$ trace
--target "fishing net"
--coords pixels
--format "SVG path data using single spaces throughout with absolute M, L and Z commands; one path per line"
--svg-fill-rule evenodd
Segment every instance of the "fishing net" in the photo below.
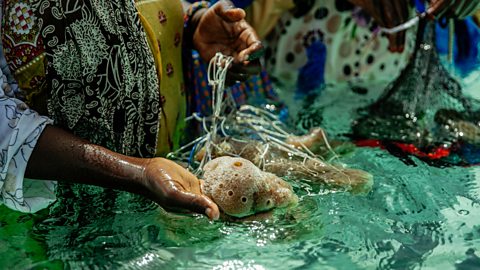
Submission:
M 418 30 L 416 45 L 416 49 L 408 65 L 397 80 L 392 83 L 378 101 L 366 108 L 360 110 L 361 117 L 353 123 L 353 133 L 356 139 L 374 139 L 412 144 L 416 150 L 432 153 L 432 149 L 440 147 L 446 149 L 458 148 L 458 144 L 478 144 L 480 129 L 480 115 L 478 111 L 478 102 L 463 95 L 461 86 L 441 64 L 435 45 L 435 30 L 434 23 L 426 20 L 421 20 Z
M 329 154 L 330 158 L 326 160 L 311 151 L 300 139 L 293 144 L 289 142 L 294 136 L 279 119 L 277 115 L 266 109 L 247 105 L 237 107 L 231 94 L 225 86 L 227 70 L 233 62 L 233 58 L 217 53 L 215 57 L 211 60 L 208 69 L 208 80 L 212 88 L 212 116 L 202 117 L 198 114 L 194 114 L 186 120 L 191 121 L 199 121 L 203 127 L 203 135 L 192 141 L 169 155 L 169 158 L 188 163 L 189 167 L 197 176 L 201 177 L 205 165 L 214 158 L 221 156 L 241 157 L 251 161 L 262 170 L 271 172 L 280 176 L 287 176 L 307 178 L 327 183 L 331 183 L 348 188 L 354 182 L 363 183 L 371 180 L 371 175 L 362 171 L 346 169 L 338 163 L 334 165 L 328 163 L 336 160 L 337 156 L 330 146 L 322 129 L 317 129 L 312 136 L 316 136 L 318 142 Z

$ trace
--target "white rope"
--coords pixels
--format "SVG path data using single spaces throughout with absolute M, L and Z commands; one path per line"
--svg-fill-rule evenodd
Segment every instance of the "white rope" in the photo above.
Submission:
M 417 16 L 402 24 L 392 28 L 385 28 L 381 27 L 379 31 L 380 33 L 393 34 L 407 30 L 412 27 L 419 23 L 421 15 L 419 16 Z
M 214 154 L 220 152 L 235 156 L 241 156 L 246 147 L 240 150 L 240 153 L 232 153 L 227 149 L 222 149 L 221 142 L 227 139 L 247 145 L 256 139 L 264 144 L 257 147 L 260 162 L 259 167 L 264 169 L 268 153 L 274 148 L 285 153 L 290 157 L 295 157 L 304 161 L 309 161 L 320 164 L 325 164 L 320 158 L 313 153 L 302 142 L 298 149 L 284 140 L 293 135 L 282 128 L 284 125 L 275 114 L 263 109 L 248 105 L 243 105 L 238 109 L 231 93 L 225 87 L 227 72 L 234 58 L 217 53 L 209 63 L 207 76 L 209 84 L 212 88 L 212 115 L 207 117 L 194 114 L 186 119 L 201 122 L 205 134 L 177 150 L 171 156 L 187 159 L 190 164 L 200 151 L 205 151 L 198 167 L 194 173 L 198 175 L 202 173 L 204 165 L 211 160 Z M 322 135 L 327 148 L 336 156 L 327 141 L 324 132 Z M 313 175 L 317 173 L 306 167 L 304 169 Z M 338 170 L 335 166 L 326 164 L 329 167 Z

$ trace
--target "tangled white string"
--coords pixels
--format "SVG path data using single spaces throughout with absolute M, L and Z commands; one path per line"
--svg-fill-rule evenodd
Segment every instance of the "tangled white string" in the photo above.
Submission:
M 403 31 L 407 30 L 412 27 L 418 24 L 422 15 L 418 15 L 420 16 L 415 16 L 415 17 L 402 24 L 392 28 L 380 28 L 380 33 L 393 34 Z
M 285 152 L 290 156 L 296 157 L 301 159 L 305 162 L 308 160 L 324 163 L 303 144 L 300 150 L 285 142 L 287 138 L 293 135 L 282 128 L 284 124 L 279 119 L 276 115 L 266 110 L 249 105 L 245 105 L 238 108 L 230 91 L 226 91 L 225 84 L 228 69 L 232 65 L 233 61 L 232 57 L 217 53 L 210 62 L 208 68 L 208 79 L 209 83 L 212 87 L 212 115 L 209 117 L 201 117 L 197 113 L 186 119 L 189 120 L 196 120 L 202 123 L 204 135 L 189 143 L 172 153 L 172 157 L 192 164 L 194 158 L 199 151 L 204 151 L 203 158 L 194 173 L 199 175 L 203 172 L 203 168 L 206 163 L 211 160 L 215 150 L 221 150 L 222 152 L 231 156 L 239 156 L 239 153 L 230 153 L 220 147 L 222 139 L 228 138 L 231 140 L 244 143 L 248 143 L 254 140 L 261 141 L 264 147 L 260 151 L 260 169 L 265 165 L 265 157 L 268 151 L 273 147 Z M 337 156 L 328 143 L 324 134 L 323 134 L 327 148 L 332 153 L 335 159 Z M 332 167 L 339 171 L 336 167 Z

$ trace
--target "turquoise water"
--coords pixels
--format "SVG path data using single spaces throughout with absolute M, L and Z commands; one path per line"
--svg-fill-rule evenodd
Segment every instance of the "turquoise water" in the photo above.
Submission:
M 380 149 L 358 148 L 341 160 L 351 167 L 363 169 L 373 174 L 375 182 L 372 191 L 365 195 L 354 195 L 339 191 L 325 189 L 308 181 L 291 182 L 300 198 L 299 207 L 274 214 L 268 219 L 242 222 L 208 221 L 205 217 L 170 214 L 138 198 L 118 192 L 116 201 L 107 203 L 102 199 L 86 197 L 70 203 L 68 207 L 53 209 L 51 214 L 45 211 L 36 215 L 22 215 L 0 207 L 0 268 L 27 268 L 148 269 L 480 269 L 480 230 L 480 167 L 432 167 L 414 158 L 409 162 L 405 162 Z M 379 93 L 372 90 L 370 95 L 359 95 L 337 86 L 334 90 L 327 90 L 323 97 L 317 102 L 324 119 L 323 125 L 332 137 L 341 137 L 348 129 L 350 120 L 355 117 L 355 109 L 374 99 Z

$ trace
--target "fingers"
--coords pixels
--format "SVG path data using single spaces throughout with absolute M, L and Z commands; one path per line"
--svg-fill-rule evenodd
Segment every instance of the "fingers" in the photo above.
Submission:
M 239 63 L 251 60 L 250 57 L 262 51 L 263 51 L 263 46 L 255 30 L 244 20 L 230 25 L 231 29 L 232 38 L 234 38 L 233 46 L 236 50 L 236 53 L 234 61 L 235 63 Z
M 220 216 L 220 212 L 218 207 L 211 199 L 204 195 L 200 195 L 187 192 L 176 190 L 172 192 L 172 193 L 168 195 L 169 199 L 175 201 L 174 206 L 184 209 L 187 209 L 194 212 L 207 215 L 209 219 L 213 220 L 217 220 Z
M 237 63 L 242 62 L 253 60 L 256 58 L 260 58 L 255 56 L 258 54 L 262 54 L 264 49 L 263 45 L 254 31 L 253 30 L 246 36 L 240 36 L 239 41 L 243 44 L 244 44 L 239 52 L 237 58 L 235 62 Z M 242 49 L 243 46 L 246 46 L 246 48 Z
M 246 14 L 244 10 L 239 8 L 235 8 L 235 7 L 231 1 L 223 0 L 218 2 L 218 3 L 213 6 L 214 10 L 217 15 L 227 22 L 231 23 L 233 22 L 237 22 L 245 18 Z
M 194 43 L 197 49 L 204 60 L 209 61 L 212 56 L 217 52 L 221 52 L 226 55 L 234 56 L 234 63 L 243 63 L 249 60 L 249 56 L 261 50 L 263 47 L 258 36 L 253 28 L 244 20 L 245 16 L 245 12 L 241 9 L 235 8 L 230 1 L 223 0 L 216 3 L 204 16 L 198 27 L 194 37 Z
M 260 60 L 256 60 L 252 61 L 243 63 L 236 64 L 231 67 L 227 74 L 227 82 L 226 82 L 228 86 L 234 85 L 235 83 L 240 82 L 246 81 L 251 75 L 255 75 L 260 73 L 261 71 L 261 67 Z
M 239 74 L 252 75 L 257 74 L 261 72 L 261 64 L 259 59 L 252 61 L 233 65 L 230 69 L 229 72 L 233 74 Z

